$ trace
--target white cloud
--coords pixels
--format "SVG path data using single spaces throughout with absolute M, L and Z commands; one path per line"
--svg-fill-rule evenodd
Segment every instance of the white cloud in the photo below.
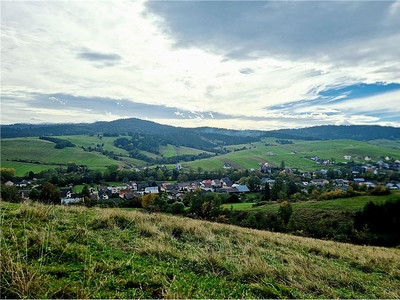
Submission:
M 347 100 L 346 94 L 338 95 L 332 103 L 313 103 L 321 91 L 359 83 L 392 82 L 400 83 L 400 68 L 396 65 L 400 52 L 400 35 L 395 29 L 399 12 L 399 3 L 302 2 L 202 3 L 172 2 L 162 8 L 158 2 L 129 1 L 107 2 L 68 1 L 46 2 L 2 2 L 1 44 L 2 106 L 1 122 L 14 123 L 29 119 L 35 110 L 35 117 L 48 121 L 52 120 L 69 122 L 80 121 L 109 120 L 131 114 L 128 110 L 119 114 L 111 109 L 100 112 L 68 107 L 71 103 L 55 95 L 62 94 L 89 98 L 100 97 L 115 99 L 115 106 L 127 108 L 121 99 L 148 104 L 160 105 L 175 109 L 176 120 L 158 118 L 154 119 L 151 110 L 141 117 L 175 125 L 192 127 L 196 124 L 211 126 L 268 129 L 276 127 L 295 127 L 340 122 L 347 119 L 353 122 L 386 122 L 371 115 L 375 110 L 399 111 L 397 94 L 359 100 Z M 44 107 L 31 108 L 35 97 L 29 95 L 47 95 L 49 100 L 63 105 L 62 111 Z M 287 105 L 301 100 L 305 104 L 295 109 L 277 110 L 270 107 Z M 215 5 L 214 15 L 207 15 L 209 5 Z M 217 113 L 231 117 L 227 121 L 215 117 Z M 196 9 L 186 11 L 182 8 L 191 6 Z M 3 112 L 12 108 L 14 113 Z M 226 15 L 227 7 L 232 15 Z

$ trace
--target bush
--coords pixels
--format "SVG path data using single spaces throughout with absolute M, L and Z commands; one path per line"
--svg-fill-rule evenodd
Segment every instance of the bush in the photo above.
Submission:
M 185 207 L 183 203 L 181 202 L 176 202 L 171 205 L 171 213 L 174 214 L 183 214 L 184 212 Z
M 376 187 L 372 189 L 371 194 L 372 195 L 389 195 L 391 192 L 389 188 L 384 187 L 380 186 L 376 186 Z

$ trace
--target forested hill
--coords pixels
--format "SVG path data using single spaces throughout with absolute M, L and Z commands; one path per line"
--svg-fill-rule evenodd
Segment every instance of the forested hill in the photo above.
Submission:
M 67 135 L 90 134 L 101 134 L 107 136 L 131 135 L 137 133 L 148 136 L 164 136 L 179 142 L 173 144 L 186 145 L 192 144 L 197 140 L 202 140 L 210 146 L 247 143 L 257 141 L 263 137 L 273 137 L 287 139 L 308 139 L 312 140 L 325 139 L 346 139 L 363 140 L 386 139 L 400 139 L 400 128 L 379 126 L 375 125 L 356 125 L 340 126 L 328 125 L 297 129 L 286 129 L 267 131 L 245 130 L 233 130 L 207 127 L 193 128 L 186 128 L 163 125 L 150 121 L 142 120 L 134 118 L 122 119 L 109 122 L 103 122 L 72 124 L 43 124 L 39 125 L 25 124 L 1 125 L 1 138 L 25 137 L 34 136 L 52 136 Z
M 320 126 L 297 129 L 285 129 L 268 132 L 273 135 L 272 136 L 281 134 L 298 138 L 323 139 L 350 139 L 364 141 L 379 139 L 387 139 L 394 140 L 400 139 L 400 128 L 392 127 L 387 127 L 375 125 L 343 125 L 339 126 L 329 125 Z

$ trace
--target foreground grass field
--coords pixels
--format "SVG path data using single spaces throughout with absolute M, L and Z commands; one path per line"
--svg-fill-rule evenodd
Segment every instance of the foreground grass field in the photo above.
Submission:
M 77 207 L 46 206 L 35 203 L 12 204 L 1 202 L 1 298 L 400 298 L 400 250 L 375 247 L 366 247 L 311 239 L 177 217 L 133 211 Z

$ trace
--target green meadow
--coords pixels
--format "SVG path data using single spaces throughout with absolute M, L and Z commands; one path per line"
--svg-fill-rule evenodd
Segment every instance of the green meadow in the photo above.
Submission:
M 64 166 L 70 163 L 85 165 L 92 169 L 100 168 L 104 168 L 109 165 L 122 164 L 124 163 L 110 158 L 96 152 L 88 152 L 78 147 L 59 149 L 54 148 L 55 144 L 51 142 L 38 139 L 39 138 L 17 138 L 13 139 L 1 139 L 1 160 L 2 166 L 15 164 L 17 176 L 23 176 L 27 172 L 37 170 L 42 170 L 50 165 L 53 168 L 62 165 Z
M 393 147 L 397 142 L 381 140 L 369 143 L 349 140 L 315 141 L 293 140 L 293 144 L 279 145 L 273 137 L 255 143 L 229 146 L 225 148 L 233 151 L 223 155 L 217 155 L 210 158 L 188 162 L 183 162 L 184 171 L 200 168 L 205 171 L 214 171 L 223 168 L 224 163 L 230 163 L 234 169 L 258 169 L 261 164 L 268 163 L 272 166 L 279 166 L 283 160 L 286 167 L 299 169 L 301 171 L 310 171 L 325 167 L 310 160 L 311 156 L 318 156 L 322 159 L 333 159 L 336 163 L 345 162 L 344 155 L 352 155 L 355 162 L 365 162 L 364 157 L 370 155 L 372 164 L 386 156 L 400 159 L 400 150 Z M 5 166 L 16 167 L 17 176 L 23 176 L 27 172 L 41 170 L 50 166 L 65 165 L 70 162 L 86 165 L 90 168 L 104 168 L 109 165 L 120 165 L 131 167 L 148 164 L 141 160 L 130 158 L 128 152 L 113 145 L 115 137 L 99 137 L 95 135 L 79 135 L 75 136 L 61 136 L 60 138 L 69 140 L 77 146 L 72 148 L 54 149 L 54 143 L 36 138 L 1 139 L 1 163 Z M 197 149 L 169 145 L 160 147 L 160 153 L 165 157 L 170 157 L 178 155 L 196 155 L 205 151 Z M 117 156 L 119 160 L 115 160 L 100 153 L 84 151 L 82 147 L 86 149 L 90 147 L 95 148 L 98 144 L 102 145 L 103 149 L 112 153 Z M 156 159 L 162 157 L 155 154 L 144 151 L 139 152 Z M 247 148 L 244 150 L 234 151 L 243 147 Z M 274 155 L 268 155 L 269 151 Z
M 400 158 L 400 150 L 352 140 L 311 141 L 293 140 L 293 144 L 289 144 L 281 145 L 276 143 L 274 139 L 266 139 L 261 142 L 251 144 L 226 147 L 232 150 L 241 148 L 245 146 L 247 149 L 233 152 L 223 155 L 187 163 L 185 166 L 189 168 L 196 168 L 199 166 L 206 170 L 214 170 L 217 168 L 222 168 L 224 163 L 231 163 L 234 168 L 243 169 L 258 169 L 260 163 L 268 163 L 273 166 L 279 166 L 283 160 L 287 168 L 297 168 L 302 171 L 310 171 L 323 167 L 309 158 L 316 155 L 322 159 L 334 159 L 336 163 L 347 162 L 344 158 L 345 155 L 352 155 L 355 162 L 365 162 L 364 157 L 371 156 L 371 163 L 384 159 L 385 155 L 396 159 Z M 269 151 L 274 155 L 267 155 Z M 266 143 L 272 144 L 269 146 L 265 146 Z

